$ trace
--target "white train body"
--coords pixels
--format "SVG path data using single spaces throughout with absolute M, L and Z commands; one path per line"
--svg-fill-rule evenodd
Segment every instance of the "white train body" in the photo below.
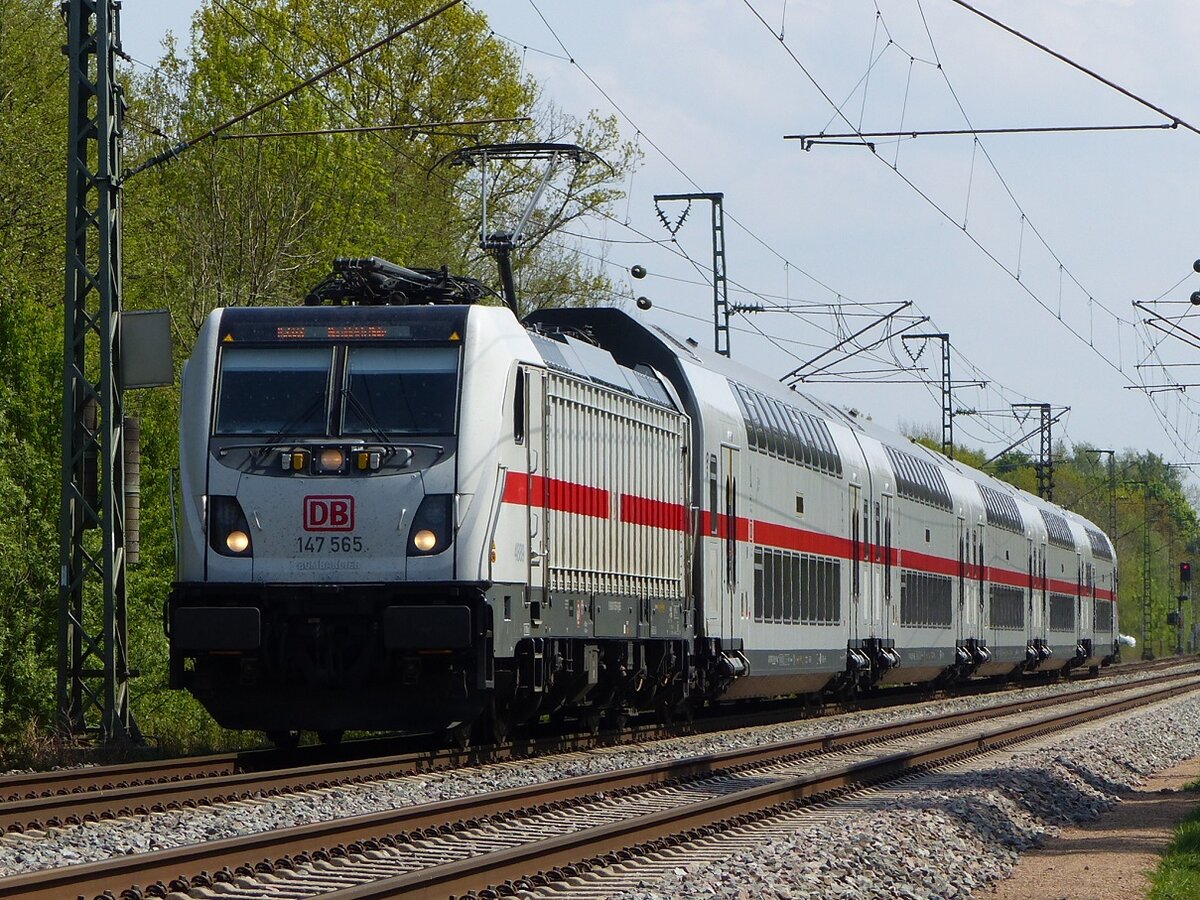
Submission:
M 522 325 L 506 309 L 478 306 L 217 309 L 204 325 L 182 381 L 180 576 L 168 604 L 173 684 L 192 690 L 223 725 L 266 729 L 441 728 L 481 715 L 513 723 L 558 710 L 580 715 L 728 699 L 848 690 L 881 683 L 1097 665 L 1116 653 L 1116 572 L 1111 543 L 1094 525 L 1072 514 L 610 309 L 546 311 Z

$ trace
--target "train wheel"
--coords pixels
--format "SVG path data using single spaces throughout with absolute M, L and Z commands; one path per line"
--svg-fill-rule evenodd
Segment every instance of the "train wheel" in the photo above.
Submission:
M 610 709 L 606 713 L 605 718 L 607 727 L 619 736 L 623 734 L 628 727 L 629 721 L 629 713 L 627 708 L 621 706 Z
M 475 742 L 482 745 L 490 745 L 499 746 L 509 741 L 512 726 L 510 705 L 506 703 L 498 703 L 494 697 L 488 703 L 481 715 L 474 724 L 474 730 Z
M 292 750 L 297 748 L 300 740 L 301 732 L 298 730 L 277 730 L 266 732 L 266 738 L 280 750 Z
M 586 710 L 579 715 L 578 722 L 578 726 L 581 733 L 594 737 L 600 733 L 602 721 L 602 713 L 594 708 Z
M 446 729 L 445 736 L 446 743 L 452 748 L 461 751 L 465 751 L 469 749 L 472 743 L 472 722 L 461 722 Z
M 344 734 L 344 730 L 319 730 L 317 733 L 319 741 L 324 745 L 331 746 L 338 745 L 342 740 Z

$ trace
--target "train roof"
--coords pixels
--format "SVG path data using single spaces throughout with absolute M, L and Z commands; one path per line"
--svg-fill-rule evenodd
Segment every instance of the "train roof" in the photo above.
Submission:
M 631 367 L 620 363 L 607 350 L 567 333 L 559 332 L 545 333 L 531 329 L 528 335 L 548 367 L 672 409 L 676 406 L 655 372 L 646 363 L 639 363 Z

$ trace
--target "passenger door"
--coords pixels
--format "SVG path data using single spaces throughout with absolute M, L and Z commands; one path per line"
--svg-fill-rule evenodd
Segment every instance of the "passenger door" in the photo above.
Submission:
M 863 569 L 862 562 L 864 545 L 868 536 L 863 534 L 863 516 L 861 511 L 863 491 L 862 486 L 857 484 L 849 484 L 849 506 L 848 513 L 851 550 L 849 587 L 850 607 L 847 618 L 851 640 L 859 639 L 862 591 Z
M 549 473 L 545 471 L 546 452 L 545 403 L 545 373 L 539 370 L 531 368 L 526 371 L 526 395 L 525 406 L 526 416 L 525 465 L 529 488 L 528 504 L 526 508 L 526 566 L 531 618 L 535 627 L 539 624 L 544 597 L 551 551 L 547 530 L 549 525 L 548 510 Z
M 881 636 L 888 638 L 892 637 L 893 611 L 893 576 L 894 578 L 892 524 L 893 496 L 885 493 L 882 497 L 883 515 L 882 563 L 882 625 Z
M 970 556 L 970 535 L 963 516 L 958 516 L 958 557 L 957 580 L 958 607 L 956 640 L 960 642 L 969 636 L 967 632 L 968 605 L 967 598 L 968 571 Z
M 721 602 L 725 611 L 724 622 L 725 634 L 730 637 L 736 636 L 737 632 L 739 578 L 738 573 L 738 486 L 740 460 L 738 448 L 722 444 L 721 453 L 721 483 L 723 487 L 724 507 L 722 517 L 722 527 L 719 531 L 723 538 L 723 560 L 724 568 L 721 593 Z

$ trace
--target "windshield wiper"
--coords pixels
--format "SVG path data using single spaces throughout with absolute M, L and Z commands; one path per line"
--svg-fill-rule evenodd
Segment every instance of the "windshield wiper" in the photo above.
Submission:
M 257 442 L 221 446 L 217 454 L 223 458 L 229 450 L 251 448 L 263 453 L 280 443 L 296 425 L 306 420 L 325 400 L 325 396 L 321 394 L 314 397 L 312 401 L 298 414 L 285 422 L 275 433 Z
M 370 430 L 375 434 L 383 448 L 390 454 L 401 450 L 408 454 L 401 466 L 406 466 L 412 459 L 414 455 L 412 448 L 416 447 L 438 451 L 436 456 L 441 457 L 445 452 L 445 446 L 430 443 L 409 441 L 399 441 L 387 435 L 374 417 L 357 397 L 348 389 L 343 389 L 343 396 L 354 407 Z
M 389 444 L 390 440 L 375 418 L 349 389 L 345 388 L 342 392 L 343 396 L 355 409 L 369 428 L 382 444 Z

